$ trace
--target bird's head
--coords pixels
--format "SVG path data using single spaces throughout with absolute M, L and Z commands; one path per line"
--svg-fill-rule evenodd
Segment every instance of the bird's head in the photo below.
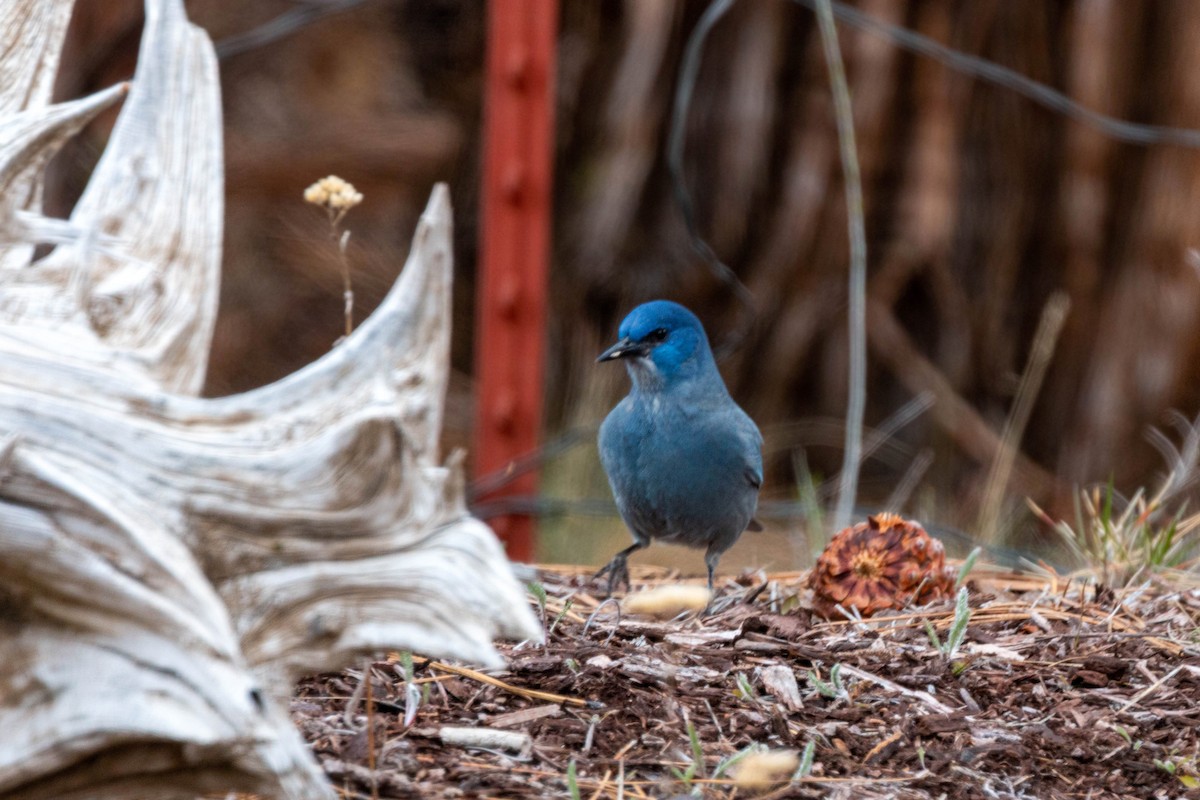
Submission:
M 635 384 L 645 388 L 668 386 L 690 377 L 715 374 L 715 365 L 704 329 L 697 317 L 683 306 L 670 301 L 658 300 L 638 306 L 624 319 L 619 328 L 619 340 L 598 357 L 597 361 L 625 360 Z

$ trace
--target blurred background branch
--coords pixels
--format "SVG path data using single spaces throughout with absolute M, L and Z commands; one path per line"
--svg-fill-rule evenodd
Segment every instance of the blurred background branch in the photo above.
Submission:
M 845 445 L 840 473 L 841 477 L 832 530 L 837 531 L 849 525 L 856 498 L 862 446 L 862 430 L 866 399 L 866 325 L 865 321 L 867 250 L 862 184 L 855 138 L 853 112 L 836 28 L 829 0 L 818 0 L 816 9 L 833 98 L 848 217 L 849 249 L 847 304 L 847 370 L 848 376 Z
M 1075 486 L 1108 481 L 1130 494 L 1165 467 L 1144 433 L 1169 421 L 1172 408 L 1194 420 L 1200 407 L 1200 280 L 1188 254 L 1200 239 L 1200 48 L 1200 6 L 1183 2 L 1100 3 L 1083 0 L 865 0 L 834 4 L 857 141 L 869 251 L 866 314 L 870 392 L 864 415 L 866 436 L 919 396 L 933 402 L 863 460 L 858 503 L 873 508 L 907 496 L 903 512 L 969 532 L 977 525 L 996 457 L 1011 444 L 1012 472 L 996 515 L 997 540 L 1022 548 L 1045 548 L 1048 533 L 1020 501 L 1029 495 L 1052 514 L 1071 514 Z M 668 159 L 685 51 L 709 5 L 667 0 L 563 4 L 559 40 L 555 216 L 546 391 L 546 440 L 595 425 L 624 389 L 624 375 L 593 366 L 627 309 L 653 296 L 680 300 L 697 311 L 718 343 L 744 324 L 744 305 L 697 248 L 691 226 L 755 300 L 755 321 L 721 367 L 733 394 L 767 432 L 767 506 L 799 512 L 773 524 L 780 538 L 743 537 L 727 564 L 801 559 L 809 514 L 790 506 L 842 469 L 850 364 L 846 185 L 839 173 L 837 126 L 816 16 L 793 0 L 732 3 L 708 33 L 679 129 L 679 164 Z M 338 258 L 299 199 L 305 185 L 329 172 L 345 176 L 370 199 L 355 220 L 350 250 L 358 309 L 368 314 L 394 277 L 421 205 L 435 179 L 450 181 L 456 209 L 455 335 L 445 448 L 469 442 L 484 28 L 483 5 L 466 0 L 376 0 L 290 28 L 222 62 L 229 198 L 222 302 L 207 391 L 219 395 L 275 380 L 323 353 L 342 325 Z M 79 0 L 58 93 L 73 97 L 131 74 L 141 11 L 135 0 Z M 582 445 L 532 457 L 543 467 L 543 503 L 575 508 L 608 495 L 593 449 Z M 279 15 L 337 5 L 193 0 L 188 12 L 218 40 L 278 24 Z M 1004 439 L 1047 301 L 1061 291 L 1071 305 L 1021 430 Z M 623 534 L 618 521 L 566 516 L 543 524 L 544 555 L 586 560 Z M 46 191 L 49 212 L 69 210 L 108 132 L 103 119 L 60 157 Z M 680 215 L 675 174 L 691 198 L 692 222 Z
M 301 0 L 295 7 L 281 13 L 270 20 L 242 33 L 230 35 L 215 43 L 218 58 L 222 60 L 277 41 L 329 15 L 348 10 L 362 4 L 365 0 Z

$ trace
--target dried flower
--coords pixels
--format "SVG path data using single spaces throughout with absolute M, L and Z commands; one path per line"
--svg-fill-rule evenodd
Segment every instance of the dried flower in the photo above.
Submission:
M 352 333 L 354 297 L 347 251 L 350 231 L 340 232 L 340 224 L 350 209 L 362 202 L 363 196 L 352 184 L 335 175 L 330 175 L 310 185 L 304 192 L 304 199 L 308 203 L 324 207 L 328 216 L 331 237 L 337 248 L 339 264 L 343 280 L 344 318 L 345 323 L 343 336 L 334 342 L 335 346 Z
M 848 610 L 855 609 L 865 618 L 883 610 L 903 608 L 911 604 L 924 604 L 952 596 L 954 577 L 947 571 L 943 546 L 939 541 L 929 536 L 919 523 L 905 520 L 895 513 L 881 513 L 838 533 L 826 547 L 809 576 L 809 585 L 813 591 L 814 612 L 826 618 L 838 618 L 837 604 Z
M 338 176 L 332 175 L 320 180 L 309 186 L 304 193 L 305 202 L 326 207 L 332 213 L 342 214 L 362 202 L 364 196 L 351 184 Z

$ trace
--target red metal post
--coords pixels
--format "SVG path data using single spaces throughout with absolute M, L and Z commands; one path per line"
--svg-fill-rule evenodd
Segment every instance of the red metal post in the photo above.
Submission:
M 477 289 L 475 476 L 491 475 L 537 447 L 540 437 L 544 372 L 546 301 L 551 209 L 554 107 L 553 97 L 558 9 L 556 0 L 489 0 L 484 118 L 484 155 L 482 192 L 482 240 Z M 511 516 L 490 520 L 514 560 L 533 559 L 533 519 Z M 488 499 L 510 494 L 532 495 L 537 489 L 537 474 L 530 471 Z

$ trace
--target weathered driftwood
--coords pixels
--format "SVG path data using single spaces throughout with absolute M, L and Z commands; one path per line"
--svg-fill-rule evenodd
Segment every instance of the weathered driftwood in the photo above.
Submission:
M 448 366 L 451 261 L 450 208 L 445 187 L 435 189 L 398 283 L 374 315 L 329 355 L 279 383 L 237 397 L 199 399 L 217 305 L 223 210 L 223 169 L 219 89 L 211 42 L 187 21 L 180 0 L 149 0 L 138 70 L 133 82 L 73 103 L 49 105 L 50 87 L 72 0 L 5 0 L 0 12 L 0 798 L 169 797 L 235 789 L 276 797 L 324 798 L 333 796 L 280 702 L 298 674 L 342 666 L 359 654 L 397 648 L 494 664 L 493 636 L 536 637 L 538 627 L 491 531 L 465 512 L 459 460 L 441 465 L 437 446 Z M 90 184 L 68 221 L 46 219 L 38 214 L 42 166 L 56 148 L 99 111 L 126 96 L 125 107 Z M 31 264 L 35 241 L 58 245 L 49 256 Z

